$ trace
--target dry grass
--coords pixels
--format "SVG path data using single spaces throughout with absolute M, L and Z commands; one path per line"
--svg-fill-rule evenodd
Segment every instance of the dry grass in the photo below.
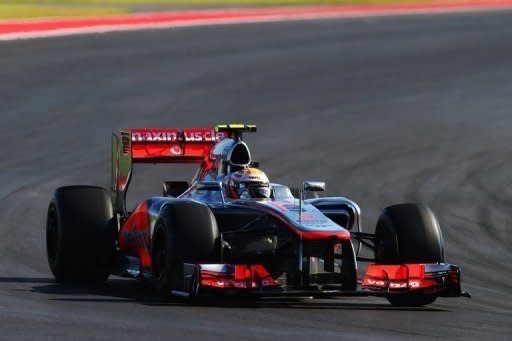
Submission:
M 69 17 L 92 16 L 97 16 L 119 14 L 130 12 L 126 8 L 118 7 L 87 7 L 65 6 L 52 6 L 36 5 L 0 4 L 0 19 L 38 18 L 45 17 Z

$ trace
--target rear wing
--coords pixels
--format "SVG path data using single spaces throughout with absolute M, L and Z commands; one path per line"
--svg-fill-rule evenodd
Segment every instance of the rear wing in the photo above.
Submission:
M 201 163 L 207 157 L 212 145 L 228 135 L 224 132 L 218 132 L 210 128 L 197 128 L 175 129 L 135 129 L 125 130 L 124 133 L 130 136 L 132 158 L 133 162 L 149 162 L 153 163 L 157 162 L 178 163 Z
M 141 128 L 121 129 L 118 135 L 112 134 L 112 164 L 111 185 L 112 199 L 117 213 L 126 213 L 125 203 L 126 192 L 130 182 L 134 163 L 187 163 L 198 164 L 204 167 L 210 164 L 210 151 L 214 144 L 227 137 L 240 139 L 243 132 L 256 132 L 256 125 L 231 124 L 227 125 L 219 125 L 214 128 Z

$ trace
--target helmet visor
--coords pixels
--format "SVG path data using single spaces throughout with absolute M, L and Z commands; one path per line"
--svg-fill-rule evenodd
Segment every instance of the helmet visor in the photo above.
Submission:
M 269 184 L 259 183 L 257 184 L 248 184 L 246 187 L 250 198 L 270 198 L 271 192 Z

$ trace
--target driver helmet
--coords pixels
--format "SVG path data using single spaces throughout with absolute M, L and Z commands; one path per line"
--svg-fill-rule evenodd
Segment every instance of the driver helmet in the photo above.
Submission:
M 271 192 L 270 184 L 268 178 L 264 172 L 256 168 L 249 167 L 232 173 L 229 177 L 226 189 L 227 195 L 229 198 L 236 199 L 257 199 L 270 198 Z

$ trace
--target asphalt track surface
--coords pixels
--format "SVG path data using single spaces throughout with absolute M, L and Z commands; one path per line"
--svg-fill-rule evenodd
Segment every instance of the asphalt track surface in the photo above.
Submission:
M 510 140 L 512 124 L 512 12 L 377 18 L 176 29 L 0 43 L 0 291 L 0 339 L 171 339 L 175 338 L 320 339 L 510 339 L 512 335 L 511 272 L 512 144 Z M 356 200 L 362 206 L 364 229 L 371 232 L 379 211 L 389 204 L 418 200 L 429 204 L 438 215 L 445 235 L 447 260 L 462 266 L 464 287 L 474 295 L 471 299 L 440 299 L 425 309 L 396 309 L 380 298 L 351 298 L 331 300 L 276 300 L 256 302 L 216 302 L 192 307 L 180 301 L 163 302 L 139 282 L 111 277 L 104 287 L 93 288 L 60 286 L 53 282 L 46 262 L 44 229 L 47 204 L 55 187 L 68 184 L 109 185 L 110 132 L 122 127 L 145 126 L 207 126 L 230 121 L 257 123 L 260 133 L 247 137 L 256 158 L 274 181 L 297 185 L 303 179 L 322 179 L 328 182 L 329 194 L 341 194 Z M 183 179 L 191 169 L 179 167 L 161 169 L 137 168 L 131 202 L 148 194 L 159 194 L 161 179 Z

